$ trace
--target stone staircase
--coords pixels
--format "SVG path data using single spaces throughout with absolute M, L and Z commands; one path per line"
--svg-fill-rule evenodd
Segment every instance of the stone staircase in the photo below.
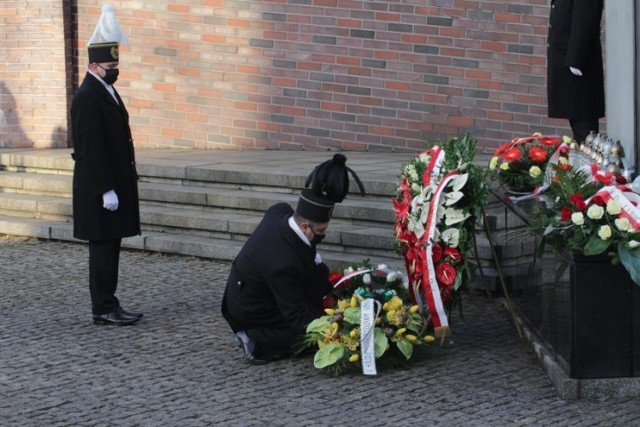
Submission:
M 243 243 L 251 233 L 268 207 L 278 202 L 286 202 L 294 206 L 306 178 L 315 165 L 331 157 L 333 153 L 317 152 L 172 150 L 139 150 L 137 154 L 142 230 L 142 235 L 124 239 L 123 247 L 135 249 L 194 256 L 226 261 L 233 260 Z M 73 241 L 71 196 L 73 163 L 69 149 L 45 150 L 15 150 L 0 150 L 0 234 L 27 236 L 45 239 Z M 365 186 L 368 195 L 350 194 L 344 202 L 336 206 L 327 237 L 320 248 L 323 258 L 330 263 L 353 263 L 368 259 L 373 263 L 385 263 L 400 268 L 403 260 L 394 252 L 392 197 L 395 193 L 400 166 L 410 158 L 408 154 L 386 153 L 347 153 L 348 165 L 357 171 Z M 352 182 L 352 191 L 358 188 Z

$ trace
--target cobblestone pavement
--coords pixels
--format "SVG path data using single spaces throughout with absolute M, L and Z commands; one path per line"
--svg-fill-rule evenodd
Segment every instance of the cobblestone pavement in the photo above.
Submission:
M 374 378 L 352 373 L 334 379 L 314 370 L 311 356 L 259 366 L 246 366 L 218 309 L 229 265 L 195 258 L 124 250 L 121 259 L 121 282 L 118 295 L 126 309 L 144 311 L 145 317 L 138 325 L 126 327 L 96 326 L 91 321 L 87 280 L 87 246 L 80 244 L 0 237 L 0 424 L 4 426 L 206 426 L 217 425 L 304 426 L 357 425 L 384 426 L 442 425 L 459 426 L 588 425 L 616 426 L 640 425 L 640 399 L 563 401 L 558 395 L 525 341 L 519 339 L 500 302 L 482 295 L 465 295 L 465 320 L 454 319 L 454 340 L 446 349 L 417 357 L 408 370 L 384 371 Z

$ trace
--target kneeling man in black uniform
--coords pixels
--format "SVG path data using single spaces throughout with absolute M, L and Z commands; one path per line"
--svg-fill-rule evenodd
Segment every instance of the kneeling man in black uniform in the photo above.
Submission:
M 325 236 L 335 203 L 342 202 L 348 191 L 348 171 L 352 174 L 364 195 L 362 184 L 354 172 L 345 165 L 346 157 L 338 153 L 332 159 L 317 166 L 307 180 L 307 186 L 312 183 L 312 189 L 303 190 L 300 195 L 295 212 L 289 204 L 279 203 L 269 209 L 232 264 L 222 303 L 222 312 L 242 348 L 247 362 L 256 365 L 289 355 L 291 347 L 304 332 L 307 325 L 322 314 L 322 298 L 332 291 L 328 279 L 329 270 L 316 251 L 316 246 Z

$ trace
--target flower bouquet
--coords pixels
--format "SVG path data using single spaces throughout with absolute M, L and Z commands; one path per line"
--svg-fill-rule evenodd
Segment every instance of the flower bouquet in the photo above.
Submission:
M 471 280 L 471 269 L 467 262 L 471 254 L 470 239 L 475 231 L 475 220 L 480 217 L 487 195 L 487 189 L 484 183 L 484 170 L 474 163 L 476 140 L 467 135 L 461 139 L 454 138 L 441 146 L 436 145 L 418 155 L 403 167 L 396 197 L 393 201 L 395 213 L 395 231 L 399 253 L 404 257 L 410 285 L 409 289 L 412 300 L 418 303 L 421 313 L 427 313 L 437 337 L 449 334 L 447 312 L 458 304 L 462 285 Z
M 368 337 L 372 352 L 371 356 L 382 366 L 396 367 L 411 359 L 415 346 L 430 344 L 436 338 L 426 334 L 426 322 L 416 306 L 408 304 L 407 282 L 402 273 L 389 269 L 383 264 L 373 269 L 366 260 L 362 265 L 332 271 L 329 279 L 334 287 L 334 295 L 325 298 L 325 315 L 314 320 L 307 326 L 305 338 L 298 351 L 311 348 L 315 350 L 314 367 L 338 375 L 349 368 L 362 367 L 363 345 Z M 364 301 L 375 301 L 375 317 L 371 317 L 370 328 L 363 324 Z
M 556 175 L 547 192 L 553 207 L 537 213 L 532 228 L 533 233 L 541 233 L 543 237 L 538 253 L 541 255 L 546 245 L 561 253 L 572 252 L 587 256 L 608 255 L 613 264 L 622 263 L 635 283 L 640 284 L 640 208 L 640 195 L 622 177 L 599 171 L 594 165 L 591 169 L 565 168 L 554 167 Z
M 535 133 L 531 137 L 517 138 L 497 148 L 489 164 L 489 171 L 511 192 L 523 193 L 532 192 L 538 187 L 543 186 L 547 165 L 562 143 L 558 137 L 544 136 L 539 133 Z

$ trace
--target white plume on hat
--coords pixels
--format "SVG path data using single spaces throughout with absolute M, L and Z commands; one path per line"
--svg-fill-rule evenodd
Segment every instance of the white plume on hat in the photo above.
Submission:
M 122 32 L 117 18 L 115 15 L 114 10 L 111 4 L 104 4 L 102 8 L 102 12 L 92 36 L 89 40 L 88 45 L 104 43 L 111 43 L 115 42 L 124 44 L 125 46 L 129 47 L 129 41 L 127 36 Z

